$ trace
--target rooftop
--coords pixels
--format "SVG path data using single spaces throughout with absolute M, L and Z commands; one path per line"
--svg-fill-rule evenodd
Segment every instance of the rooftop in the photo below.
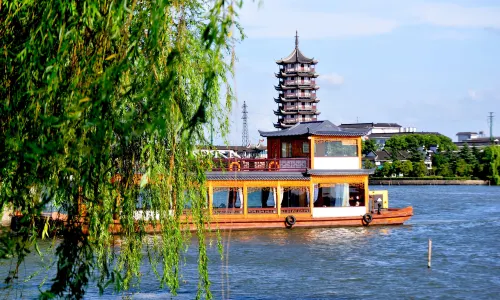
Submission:
M 390 137 L 396 135 L 410 135 L 415 134 L 420 135 L 424 134 L 435 135 L 442 135 L 441 133 L 437 132 L 394 132 L 392 133 L 373 133 L 369 135 L 369 138 L 377 138 Z
M 401 128 L 402 126 L 396 123 L 375 123 L 371 122 L 373 123 L 347 123 L 339 125 L 339 127 L 350 128 L 366 128 L 385 127 L 390 127 Z
M 460 142 L 454 142 L 455 145 L 460 146 L 467 144 L 471 146 L 486 146 L 491 144 L 491 140 L 490 137 L 480 137 L 482 138 L 477 138 L 465 140 Z M 493 139 L 494 143 L 498 145 L 500 141 L 500 136 L 496 136 L 498 137 L 493 137 Z
M 356 137 L 360 137 L 366 134 L 366 131 L 354 130 L 345 130 L 335 125 L 326 119 L 325 121 L 300 122 L 289 128 L 283 130 L 266 132 L 259 130 L 260 135 L 264 137 L 272 137 L 295 136 L 333 136 Z
M 207 180 L 237 181 L 240 180 L 254 180 L 258 181 L 265 180 L 303 180 L 308 181 L 311 179 L 311 175 L 316 176 L 333 176 L 331 175 L 342 176 L 369 175 L 374 173 L 374 169 L 347 170 L 341 169 L 320 170 L 312 169 L 308 169 L 303 172 L 268 172 L 264 171 L 244 172 L 218 171 L 206 172 Z

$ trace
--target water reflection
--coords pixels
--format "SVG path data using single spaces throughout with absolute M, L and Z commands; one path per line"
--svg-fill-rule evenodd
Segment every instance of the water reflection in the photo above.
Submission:
M 208 251 L 210 262 L 209 268 L 215 299 L 336 299 L 383 298 L 406 299 L 410 298 L 495 299 L 500 291 L 500 254 L 498 250 L 500 238 L 500 189 L 485 187 L 402 187 L 388 187 L 392 207 L 414 206 L 415 215 L 407 225 L 399 226 L 311 229 L 236 231 L 221 233 L 225 249 L 225 255 L 222 261 L 217 250 L 217 239 L 215 234 L 207 234 L 207 241 L 211 246 Z M 198 281 L 197 264 L 197 238 L 193 236 L 182 267 L 183 276 L 178 299 L 195 299 Z M 130 292 L 134 299 L 170 298 L 168 291 L 158 289 L 158 282 L 153 275 L 144 275 L 141 284 L 141 291 Z M 37 296 L 40 277 L 26 283 L 21 283 L 9 294 L 10 298 L 32 298 Z M 433 269 L 427 270 L 427 242 L 430 237 L 433 241 Z M 37 255 L 30 256 L 24 266 L 29 274 L 39 267 Z M 102 299 L 122 299 L 109 289 Z M 87 298 L 98 297 L 97 291 L 91 284 Z M 7 269 L 5 264 L 0 266 L 0 275 L 4 275 Z M 151 270 L 144 266 L 144 274 L 151 274 Z M 156 237 L 149 236 L 148 244 Z

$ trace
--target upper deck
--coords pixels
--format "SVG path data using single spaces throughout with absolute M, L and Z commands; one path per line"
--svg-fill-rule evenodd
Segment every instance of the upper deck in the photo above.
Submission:
M 315 121 L 311 122 L 302 122 L 284 130 L 265 132 L 260 131 L 260 135 L 267 138 L 267 158 L 232 158 L 214 159 L 211 171 L 229 171 L 250 172 L 254 171 L 265 172 L 306 172 L 310 170 L 360 170 L 362 166 L 361 161 L 361 137 L 366 133 L 362 131 L 350 131 L 344 130 L 327 121 Z

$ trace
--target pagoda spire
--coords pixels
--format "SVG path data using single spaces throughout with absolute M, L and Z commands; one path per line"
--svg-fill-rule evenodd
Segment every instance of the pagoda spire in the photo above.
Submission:
M 295 48 L 298 49 L 299 42 L 298 37 L 298 32 L 296 29 L 295 44 Z

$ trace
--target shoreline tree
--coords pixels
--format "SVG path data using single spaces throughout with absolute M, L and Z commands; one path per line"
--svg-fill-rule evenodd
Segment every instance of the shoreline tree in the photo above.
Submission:
M 41 1 L 0 1 L 0 43 L 2 47 L 0 58 L 0 181 L 0 212 L 8 205 L 21 215 L 21 229 L 15 237 L 3 230 L 0 237 L 0 259 L 12 259 L 14 263 L 5 282 L 10 285 L 15 284 L 21 264 L 28 253 L 38 247 L 38 235 L 46 236 L 48 223 L 42 233 L 38 232 L 37 220 L 42 210 L 49 204 L 67 216 L 67 222 L 60 233 L 61 238 L 55 250 L 56 258 L 50 268 L 58 269 L 50 288 L 40 294 L 42 298 L 59 297 L 82 298 L 89 281 L 95 279 L 101 292 L 110 284 L 117 291 L 126 290 L 140 278 L 140 266 L 144 257 L 145 228 L 150 225 L 157 229 L 158 238 L 146 249 L 160 286 L 165 286 L 175 295 L 179 283 L 181 255 L 187 244 L 186 226 L 179 221 L 184 205 L 190 200 L 199 244 L 199 270 L 198 297 L 211 297 L 204 237 L 205 211 L 207 204 L 204 173 L 210 161 L 195 155 L 195 145 L 208 144 L 206 124 L 213 120 L 223 136 L 227 132 L 229 111 L 234 98 L 228 77 L 232 72 L 234 57 L 232 44 L 236 42 L 232 30 L 240 30 L 235 20 L 242 1 L 215 0 L 209 3 L 198 0 L 158 1 L 112 1 L 100 0 L 78 1 Z M 146 205 L 157 218 L 134 221 L 134 213 L 139 205 Z M 116 241 L 109 229 L 115 222 L 120 224 L 120 251 L 116 251 Z M 138 203 L 138 194 L 147 194 L 146 203 Z

